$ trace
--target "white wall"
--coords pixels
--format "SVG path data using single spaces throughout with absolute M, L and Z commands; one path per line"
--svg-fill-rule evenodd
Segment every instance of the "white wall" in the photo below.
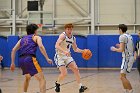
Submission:
M 135 0 L 100 0 L 99 15 L 100 13 L 99 18 L 100 19 L 99 22 L 101 24 L 118 24 L 122 23 L 127 24 L 134 24 L 135 22 Z M 116 26 L 114 27 L 110 26 L 106 27 L 103 26 L 101 27 L 99 32 L 102 34 L 115 34 L 117 32 L 117 28 Z M 140 23 L 140 17 L 139 19 L 140 11 L 139 12 L 140 5 L 140 1 L 138 0 L 137 1 L 137 18 L 136 22 L 139 23 Z M 129 28 L 128 32 L 133 33 L 135 33 L 134 28 L 135 27 L 129 26 L 128 30 Z M 114 29 L 115 27 L 116 29 L 116 30 Z M 137 28 L 136 29 L 137 31 Z
M 61 18 L 64 17 L 64 18 L 71 17 L 83 17 L 80 15 L 81 14 L 77 12 L 74 7 L 73 7 L 69 4 L 67 0 L 56 0 L 56 8 L 55 12 L 56 10 L 55 17 Z M 82 2 L 79 0 L 73 0 L 81 6 L 79 7 L 81 7 L 86 11 L 88 12 L 88 0 L 82 0 Z M 46 0 L 45 4 L 44 5 L 44 11 L 52 11 L 50 12 L 54 11 L 52 9 L 52 0 Z M 59 20 L 58 19 L 57 24 L 63 24 L 78 21 L 76 20 Z
M 3 10 L 4 8 L 4 11 L 0 11 L 0 17 L 4 17 L 5 15 L 5 11 L 8 11 L 6 12 L 11 13 L 10 10 L 5 10 L 7 9 L 11 9 L 11 0 L 0 0 L 0 10 Z
M 130 24 L 134 23 L 134 12 L 135 14 L 134 7 L 134 0 L 100 0 L 100 23 L 103 24 L 114 24 L 118 23 L 117 24 L 121 23 L 125 23 Z
M 8 9 L 11 9 L 11 0 L 0 0 L 0 8 L 2 9 L 6 9 L 4 8 Z
M 99 0 L 99 20 L 100 18 L 99 23 L 102 24 L 120 24 L 118 23 L 133 24 L 135 21 L 135 0 Z M 55 17 L 61 18 L 74 17 L 82 17 L 83 15 L 79 12 L 68 2 L 70 0 L 55 0 L 56 4 L 55 15 Z M 99 34 L 116 34 L 117 32 L 117 27 L 115 26 L 111 26 L 105 27 L 103 25 L 100 29 Z M 89 8 L 88 10 L 89 4 L 89 0 L 74 0 L 82 9 L 88 13 L 89 13 Z M 45 0 L 45 3 L 43 8 L 44 10 L 45 11 L 51 13 L 49 12 L 53 12 L 53 5 L 52 1 L 54 0 Z M 0 0 L 0 8 L 11 8 L 11 0 Z M 137 13 L 137 18 L 136 23 L 139 23 L 140 25 L 140 16 L 139 18 L 140 13 L 139 8 L 140 10 L 140 0 L 136 0 L 137 8 L 136 15 Z M 74 22 L 74 23 L 79 21 L 81 20 L 73 20 L 58 20 L 57 19 L 56 24 L 63 24 L 67 23 Z M 86 27 L 76 27 L 76 29 L 75 30 L 81 33 L 88 33 Z M 26 9 L 27 7 L 27 2 L 28 0 L 18 0 L 20 5 L 20 1 L 22 2 L 22 9 Z M 131 25 L 129 28 L 129 32 L 134 33 L 134 29 Z M 28 12 L 27 10 L 23 13 L 23 17 L 27 17 Z M 138 25 L 136 28 L 136 30 L 140 28 Z M 61 32 L 64 29 L 60 29 Z M 96 28 L 96 33 L 97 31 L 97 26 Z M 19 7 L 19 12 L 20 10 L 20 6 Z M 2 15 L 1 12 L 0 15 Z M 96 5 L 97 7 L 97 4 Z
M 137 17 L 136 23 L 137 22 L 139 25 L 140 23 L 140 9 L 139 11 L 140 7 L 140 0 L 137 0 L 136 5 L 137 10 L 136 8 L 137 12 L 136 10 L 137 14 L 136 18 Z

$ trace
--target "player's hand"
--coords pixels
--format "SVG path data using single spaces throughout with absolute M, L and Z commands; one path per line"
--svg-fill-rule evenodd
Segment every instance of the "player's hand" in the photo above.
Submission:
M 70 52 L 66 51 L 63 53 L 67 56 L 71 56 Z
M 116 44 L 116 47 L 119 48 L 120 46 L 120 44 Z
M 15 70 L 15 64 L 11 64 L 10 69 L 12 72 Z
M 116 48 L 113 46 L 111 46 L 110 49 L 112 51 L 116 51 Z
M 81 49 L 81 53 L 82 53 L 86 50 L 90 50 L 88 49 L 83 49 L 82 51 Z
M 0 62 L 4 59 L 2 58 L 4 57 L 0 56 Z
M 53 64 L 53 61 L 51 59 L 47 59 L 47 61 L 49 64 Z

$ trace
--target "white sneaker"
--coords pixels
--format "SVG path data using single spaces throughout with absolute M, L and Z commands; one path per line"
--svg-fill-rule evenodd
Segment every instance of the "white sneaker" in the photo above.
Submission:
M 127 89 L 126 90 L 125 88 L 123 93 L 129 93 Z
M 132 90 L 128 90 L 128 93 L 134 93 L 134 91 Z

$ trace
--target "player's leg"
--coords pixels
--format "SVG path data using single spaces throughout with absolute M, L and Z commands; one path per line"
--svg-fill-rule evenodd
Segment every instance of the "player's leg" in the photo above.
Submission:
M 78 67 L 77 66 L 75 62 L 73 62 L 75 61 L 71 62 L 68 66 L 73 72 L 75 76 L 77 83 L 80 84 L 81 82 L 80 78 L 81 78 Z
M 121 72 L 121 77 L 120 78 L 122 82 L 124 89 L 132 90 L 132 87 L 129 81 L 126 77 L 126 74 L 122 73 Z
M 46 82 L 43 72 L 40 72 L 34 75 L 37 80 L 39 81 L 40 93 L 46 93 Z
M 140 59 L 137 64 L 137 68 L 140 76 Z
M 63 79 L 64 81 L 64 77 L 65 78 L 67 74 L 67 70 L 65 66 L 60 66 L 59 69 L 60 73 L 56 82 L 55 81 L 56 86 L 55 90 L 56 92 L 60 92 L 60 83 Z
M 140 76 L 140 56 L 138 56 L 136 60 L 137 64 L 137 68 Z
M 87 88 L 87 87 L 82 85 L 80 77 L 81 77 L 80 74 L 79 70 L 75 62 L 74 61 L 70 63 L 69 63 L 68 67 L 72 70 L 75 76 L 77 82 L 79 86 L 79 91 L 80 93 L 85 91 Z
M 40 66 L 36 58 L 34 57 L 32 57 L 32 63 L 34 64 L 30 64 L 33 66 L 29 66 L 33 68 L 30 70 L 32 71 L 31 75 L 34 76 L 35 76 L 35 77 L 39 82 L 40 92 L 42 93 L 46 93 L 46 81 L 44 77 L 44 75 Z
M 25 74 L 24 87 L 23 89 L 25 93 L 27 92 L 29 84 L 31 77 L 31 75 L 29 74 Z
M 67 57 L 63 56 L 60 56 L 56 54 L 54 58 L 55 62 L 55 63 L 57 66 L 60 72 L 60 73 L 58 77 L 56 82 L 55 83 L 56 87 L 55 85 L 55 90 L 56 92 L 60 92 L 60 84 L 62 80 L 66 77 L 67 73 L 67 69 L 65 65 L 65 61 L 64 63 L 65 59 L 63 59 Z
M 60 66 L 59 69 L 60 73 L 57 80 L 57 83 L 60 83 L 67 75 L 67 68 L 64 66 Z
M 133 62 L 130 62 L 130 59 L 129 58 L 123 58 L 123 60 L 122 60 L 121 73 L 120 73 L 120 79 L 121 79 L 124 89 L 126 92 L 127 93 L 127 90 L 129 93 L 132 93 L 133 90 L 132 90 L 132 87 L 130 81 L 127 79 L 126 74 L 128 71 L 131 71 L 132 66 L 131 66 L 133 64 Z M 132 64 L 130 65 L 130 63 L 132 63 Z M 132 60 L 133 61 L 133 60 Z M 129 63 L 129 64 L 128 64 Z
M 1 60 L 0 62 L 0 67 L 3 71 L 4 67 L 4 64 Z

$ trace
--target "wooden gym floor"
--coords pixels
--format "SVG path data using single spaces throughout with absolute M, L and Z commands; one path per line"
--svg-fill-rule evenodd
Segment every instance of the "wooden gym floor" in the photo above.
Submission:
M 85 70 L 80 70 L 81 75 L 81 79 L 84 86 L 85 84 L 89 89 L 84 93 L 123 93 L 121 82 L 119 78 L 119 70 L 89 70 L 83 69 Z M 16 69 L 15 72 L 11 72 L 11 71 L 7 69 L 8 70 L 1 70 L 0 68 L 0 88 L 2 89 L 2 93 L 23 93 L 22 90 L 23 83 L 24 77 L 25 76 L 21 75 L 21 71 L 20 69 Z M 60 93 L 79 93 L 78 91 L 78 87 L 73 74 L 71 71 L 68 71 L 68 75 L 64 81 L 62 82 L 61 91 Z M 54 90 L 54 83 L 56 80 L 59 73 L 60 72 L 56 69 L 43 69 L 47 83 L 46 85 L 47 87 L 47 92 L 45 93 L 55 93 Z M 140 81 L 139 76 L 137 70 L 133 70 L 129 75 L 128 73 L 128 78 L 132 84 L 133 87 L 135 91 L 134 93 L 140 93 Z M 34 79 L 36 78 L 32 78 L 29 86 L 29 90 L 28 93 L 35 93 L 39 92 L 38 82 Z

